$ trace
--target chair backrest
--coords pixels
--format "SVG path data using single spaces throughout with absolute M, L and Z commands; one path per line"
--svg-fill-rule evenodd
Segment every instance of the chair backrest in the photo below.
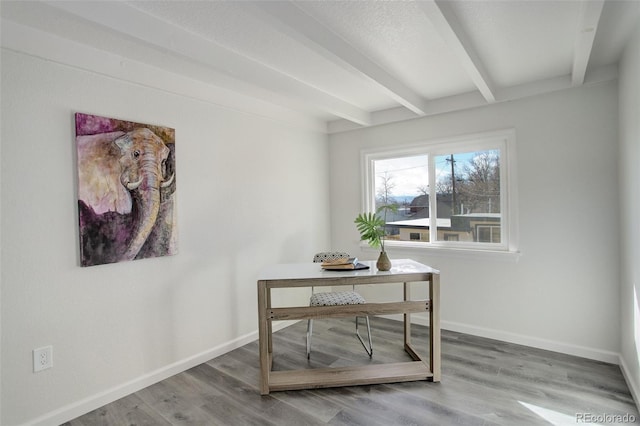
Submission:
M 324 252 L 316 253 L 313 262 L 315 263 L 319 263 L 323 262 L 327 260 L 333 260 L 343 258 L 349 258 L 351 257 L 349 253 L 337 251 L 332 251 L 328 252 Z M 315 291 L 315 289 L 312 285 L 312 295 Z M 352 285 L 352 288 L 355 292 L 355 285 Z
M 315 254 L 313 261 L 315 263 L 319 263 L 323 262 L 327 260 L 333 260 L 341 258 L 347 258 L 351 257 L 348 253 L 344 252 L 334 251 L 330 251 L 332 252 L 322 252 Z

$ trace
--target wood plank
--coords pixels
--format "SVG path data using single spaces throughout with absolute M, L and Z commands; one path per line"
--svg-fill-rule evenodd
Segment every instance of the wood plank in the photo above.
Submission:
M 265 281 L 259 281 L 257 285 L 258 315 L 259 327 L 258 325 L 261 380 L 260 391 L 263 395 L 268 393 L 269 372 L 271 368 L 271 359 L 269 350 L 272 346 L 271 342 L 272 336 L 271 330 L 268 323 L 271 323 L 267 319 L 267 312 L 268 302 L 270 298 L 268 289 Z
M 430 307 L 430 302 L 426 300 L 419 301 L 394 302 L 384 303 L 369 303 L 354 305 L 324 306 L 312 306 L 281 308 L 272 308 L 269 310 L 270 320 L 276 320 L 314 319 L 325 318 L 338 318 L 373 315 L 382 315 L 398 313 L 423 312 L 429 311 Z
M 343 276 L 315 278 L 287 279 L 277 279 L 266 281 L 268 288 L 291 288 L 302 287 L 343 286 L 377 284 L 401 283 L 406 282 L 427 282 L 432 273 L 401 273 L 399 274 L 394 274 L 391 281 L 390 276 L 386 275 Z
M 163 417 L 155 408 L 150 406 L 137 394 L 131 394 L 127 396 L 88 413 L 79 418 L 63 424 L 63 426 L 100 426 L 123 425 L 158 426 L 170 426 L 173 424 Z
M 429 288 L 429 297 L 432 302 L 432 308 L 430 311 L 430 366 L 433 373 L 433 382 L 439 382 L 441 378 L 441 338 L 440 315 L 440 278 L 439 274 L 432 274 L 430 279 Z
M 424 361 L 423 359 L 414 348 L 410 343 L 405 343 L 405 350 L 411 357 L 414 361 Z
M 391 383 L 420 380 L 425 380 L 434 376 L 423 362 L 414 362 L 394 363 L 379 365 L 370 365 L 351 367 L 309 369 L 305 370 L 279 371 L 271 372 L 269 390 L 274 391 L 305 389 L 311 389 L 331 387 L 363 385 L 379 383 Z
M 165 419 L 170 419 L 172 424 L 184 426 L 197 425 L 201 425 L 206 423 L 208 419 L 208 414 L 201 409 L 201 405 L 206 404 L 209 398 L 203 398 L 199 396 L 206 392 L 214 394 L 219 393 L 210 387 L 199 386 L 201 390 L 192 390 L 190 382 L 196 382 L 192 379 L 187 381 L 183 380 L 177 380 L 175 376 L 165 380 L 154 384 L 136 393 L 147 405 L 151 407 Z
M 410 344 L 411 340 L 411 317 L 410 313 L 404 313 L 403 317 L 404 321 L 404 339 L 405 345 Z M 403 300 L 406 301 L 412 300 L 411 299 L 410 283 L 404 281 L 403 286 Z

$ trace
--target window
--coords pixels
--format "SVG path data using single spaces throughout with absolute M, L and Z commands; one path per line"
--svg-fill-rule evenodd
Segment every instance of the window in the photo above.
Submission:
M 380 206 L 393 204 L 398 207 L 396 212 L 386 212 L 386 246 L 421 247 L 502 251 L 516 251 L 515 204 L 513 186 L 514 148 L 515 140 L 513 131 L 500 131 L 485 134 L 464 136 L 459 138 L 426 142 L 416 145 L 392 148 L 387 150 L 366 151 L 362 152 L 364 211 L 376 211 Z
M 477 226 L 477 241 L 481 242 L 498 243 L 500 242 L 500 226 Z

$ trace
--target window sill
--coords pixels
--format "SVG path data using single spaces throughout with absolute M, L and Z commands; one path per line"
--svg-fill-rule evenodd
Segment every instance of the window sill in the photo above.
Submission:
M 418 246 L 414 243 L 400 243 L 386 242 L 385 247 L 386 251 L 390 257 L 402 257 L 407 255 L 422 256 L 434 256 L 458 259 L 502 261 L 517 263 L 522 254 L 520 251 L 492 250 L 481 249 L 483 250 L 466 248 L 434 246 L 425 244 Z M 366 242 L 361 242 L 360 247 L 362 251 L 375 253 L 381 250 L 370 247 Z

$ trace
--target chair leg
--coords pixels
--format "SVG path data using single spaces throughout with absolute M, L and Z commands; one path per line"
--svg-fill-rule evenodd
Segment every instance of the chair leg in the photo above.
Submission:
M 313 319 L 309 319 L 308 322 L 307 327 L 306 340 L 306 344 L 307 358 L 310 359 L 311 347 L 312 330 L 313 324 Z
M 373 352 L 372 345 L 372 341 L 370 328 L 370 324 L 368 316 L 365 316 L 366 323 L 367 327 L 368 339 L 369 347 L 368 349 L 366 345 L 359 332 L 358 327 L 358 323 L 359 317 L 356 317 L 356 335 L 359 340 L 363 346 L 365 350 L 371 359 Z
M 366 318 L 367 329 L 369 346 L 370 348 L 370 355 L 371 357 L 373 352 L 372 345 L 372 337 L 371 333 L 370 324 L 368 316 Z

